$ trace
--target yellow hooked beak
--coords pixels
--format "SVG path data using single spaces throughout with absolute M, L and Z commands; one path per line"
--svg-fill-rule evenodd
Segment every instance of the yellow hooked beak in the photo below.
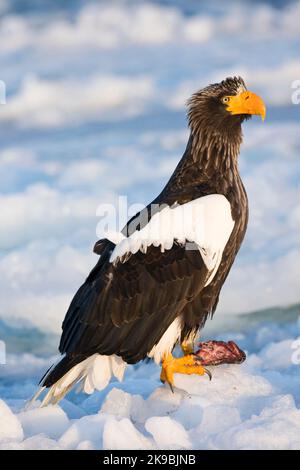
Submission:
M 245 91 L 235 96 L 228 96 L 228 102 L 227 111 L 234 115 L 239 114 L 243 114 L 260 115 L 263 122 L 266 115 L 266 108 L 263 100 L 259 96 L 254 93 L 250 91 Z

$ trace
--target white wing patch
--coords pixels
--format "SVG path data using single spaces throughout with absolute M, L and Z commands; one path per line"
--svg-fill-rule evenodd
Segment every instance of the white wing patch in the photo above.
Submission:
M 137 230 L 127 238 L 123 234 L 110 232 L 106 235 L 108 239 L 117 243 L 110 257 L 110 262 L 116 263 L 117 261 L 125 262 L 131 254 L 136 254 L 139 250 L 145 254 L 148 247 L 152 245 L 160 248 L 162 252 L 172 248 L 174 240 L 186 245 L 186 249 L 195 249 L 194 245 L 195 243 L 209 272 L 209 276 L 206 282 L 206 286 L 211 282 L 221 262 L 223 251 L 234 227 L 234 222 L 232 218 L 230 203 L 225 196 L 218 194 L 213 194 L 196 199 L 188 203 L 171 207 L 167 206 L 152 216 L 147 225 L 141 230 Z M 186 242 L 192 242 L 191 246 Z

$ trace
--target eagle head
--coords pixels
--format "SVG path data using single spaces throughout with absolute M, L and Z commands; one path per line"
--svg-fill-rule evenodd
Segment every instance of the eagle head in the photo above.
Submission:
M 188 102 L 188 113 L 189 123 L 192 130 L 200 130 L 206 128 L 211 131 L 224 133 L 238 127 L 245 119 L 249 119 L 253 115 L 260 115 L 263 121 L 265 119 L 266 109 L 264 102 L 258 95 L 248 90 L 242 77 L 229 77 L 219 83 L 212 84 L 194 93 Z

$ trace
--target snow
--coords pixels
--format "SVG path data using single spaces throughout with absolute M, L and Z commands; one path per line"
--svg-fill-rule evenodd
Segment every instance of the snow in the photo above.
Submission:
M 110 113 L 112 117 L 121 112 L 128 117 L 140 114 L 143 110 L 145 102 L 151 100 L 154 94 L 154 86 L 150 77 L 143 76 L 136 79 L 125 77 L 94 75 L 84 87 L 81 80 L 77 81 L 64 80 L 55 82 L 40 79 L 33 76 L 27 78 L 23 83 L 19 93 L 12 98 L 9 105 L 0 116 L 0 121 L 7 122 L 14 120 L 21 127 L 57 127 L 63 124 L 82 121 L 95 118 L 101 120 Z M 30 123 L 26 118 L 26 109 L 31 115 Z
M 240 316 L 216 317 L 205 329 L 205 334 L 215 338 L 235 338 L 248 353 L 247 360 L 242 365 L 226 365 L 210 367 L 213 377 L 211 382 L 207 377 L 174 375 L 175 389 L 173 394 L 167 385 L 162 385 L 159 380 L 160 368 L 153 362 L 127 367 L 123 383 L 114 378 L 107 388 L 91 395 L 71 393 L 58 405 L 39 408 L 39 401 L 29 408 L 25 407 L 26 401 L 34 391 L 42 364 L 47 367 L 46 358 L 26 354 L 21 361 L 23 368 L 27 357 L 31 359 L 28 377 L 15 360 L 9 358 L 10 375 L 0 377 L 0 392 L 4 399 L 0 401 L 0 416 L 2 425 L 0 431 L 0 449 L 9 449 L 217 449 L 300 449 L 300 387 L 299 364 L 293 362 L 294 344 L 299 344 L 300 326 L 299 317 L 300 305 L 283 310 L 277 309 Z M 48 357 L 48 363 L 54 358 Z M 34 361 L 37 367 L 34 373 Z
M 1 424 L 0 431 L 0 441 L 21 441 L 23 438 L 23 430 L 20 422 L 3 400 L 0 400 L 0 420 Z
M 210 405 L 204 408 L 201 423 L 197 426 L 196 431 L 204 440 L 206 436 L 217 434 L 222 434 L 225 430 L 237 425 L 240 424 L 241 420 L 239 411 L 237 408 L 231 407 L 223 404 L 221 405 Z
M 291 8 L 289 4 L 279 14 L 276 8 L 270 5 L 259 5 L 254 8 L 246 2 L 241 5 L 231 1 L 229 10 L 223 10 L 223 14 L 214 17 L 199 14 L 191 16 L 182 14 L 179 9 L 149 2 L 122 2 L 118 4 L 105 3 L 100 6 L 89 1 L 78 13 L 75 19 L 61 19 L 55 24 L 50 21 L 37 27 L 32 18 L 9 15 L 5 19 L 0 30 L 1 45 L 0 52 L 4 53 L 20 51 L 25 48 L 34 47 L 42 54 L 45 50 L 49 50 L 52 54 L 62 50 L 71 51 L 86 48 L 91 48 L 99 53 L 102 49 L 112 51 L 116 49 L 133 45 L 140 46 L 147 45 L 160 46 L 174 42 L 196 43 L 198 46 L 214 39 L 219 35 L 222 39 L 227 34 L 235 38 L 247 32 L 251 40 L 290 36 L 292 40 L 300 32 L 297 18 L 300 7 L 297 3 Z
M 120 420 L 113 418 L 108 418 L 104 426 L 103 435 L 103 449 L 114 450 L 120 449 L 124 450 L 133 449 L 137 450 L 142 449 L 150 449 L 154 447 L 149 439 L 143 435 L 143 433 L 139 432 L 132 422 L 127 418 L 123 418 Z
M 160 449 L 188 449 L 192 446 L 187 432 L 183 426 L 177 421 L 167 416 L 165 417 L 152 417 L 147 420 L 145 424 L 145 429 L 153 436 L 156 446 Z
M 133 416 L 135 421 L 139 421 L 139 416 L 143 411 L 144 406 L 144 402 L 143 398 L 139 395 L 132 395 L 114 387 L 106 397 L 101 409 L 102 413 L 109 413 L 114 415 L 117 419 L 125 418 L 129 418 Z
M 25 411 L 19 414 L 18 417 L 25 432 L 26 436 L 30 437 L 40 433 L 45 433 L 48 437 L 53 439 L 57 439 L 68 429 L 69 425 L 69 420 L 66 414 L 61 408 L 57 406 L 50 406 L 41 409 L 39 408 Z
M 243 423 L 231 427 L 224 432 L 217 435 L 219 436 L 212 436 L 210 445 L 227 449 L 233 448 L 238 449 L 249 449 L 254 448 L 264 450 L 295 449 L 300 449 L 300 436 L 299 432 L 300 416 L 300 410 L 295 408 L 294 400 L 289 395 L 281 397 L 277 397 L 270 405 L 265 407 L 259 415 L 251 417 Z
M 75 449 L 83 442 L 89 442 L 89 445 L 95 448 L 102 448 L 102 440 L 103 430 L 106 419 L 106 414 L 94 414 L 96 415 L 86 416 L 82 417 L 81 419 L 75 420 L 61 437 L 59 441 L 60 446 L 65 449 Z

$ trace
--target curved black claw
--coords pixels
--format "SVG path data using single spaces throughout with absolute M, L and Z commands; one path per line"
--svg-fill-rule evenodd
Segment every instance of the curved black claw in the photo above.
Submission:
M 204 366 L 204 370 L 205 372 L 208 376 L 210 381 L 212 380 L 212 375 L 210 371 L 206 368 Z

